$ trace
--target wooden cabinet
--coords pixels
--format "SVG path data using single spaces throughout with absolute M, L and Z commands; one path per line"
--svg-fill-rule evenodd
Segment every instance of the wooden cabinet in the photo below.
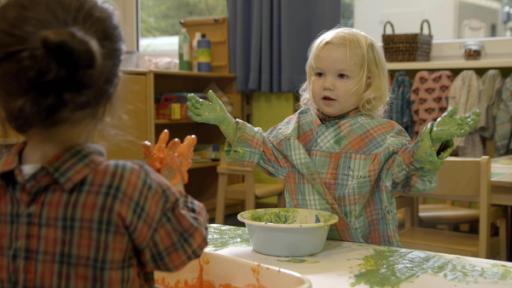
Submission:
M 203 73 L 164 71 L 125 70 L 122 74 L 116 100 L 108 113 L 106 129 L 97 137 L 97 141 L 105 146 L 110 159 L 143 159 L 141 144 L 145 139 L 154 142 L 163 129 L 168 129 L 172 137 L 182 139 L 186 136 L 193 134 L 198 137 L 198 144 L 224 144 L 225 138 L 217 127 L 212 125 L 194 122 L 188 119 L 174 120 L 157 120 L 155 116 L 155 96 L 167 93 L 187 92 L 196 93 L 204 92 L 214 85 L 228 97 L 232 105 L 232 113 L 234 117 L 241 118 L 242 112 L 242 99 L 236 88 L 236 79 L 233 74 L 221 73 Z M 204 203 L 210 211 L 210 215 L 214 215 L 216 188 L 217 190 L 217 177 L 216 168 L 219 161 L 201 161 L 194 164 L 189 171 L 190 179 L 185 188 L 187 192 Z

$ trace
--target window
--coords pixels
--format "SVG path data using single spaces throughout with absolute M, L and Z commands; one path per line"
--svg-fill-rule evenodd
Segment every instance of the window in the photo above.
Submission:
M 218 17 L 227 16 L 227 0 L 106 0 L 107 2 L 116 3 L 119 8 L 121 16 L 121 23 L 123 26 L 125 34 L 125 41 L 129 51 L 135 51 L 137 46 L 139 51 L 151 54 L 165 54 L 173 56 L 177 56 L 178 44 L 178 35 L 181 28 L 179 22 L 180 19 L 191 17 Z M 353 27 L 354 4 L 354 0 L 341 0 L 342 16 L 340 23 L 344 26 Z M 138 22 L 133 21 L 134 18 L 138 18 Z
M 139 51 L 144 52 L 162 52 L 172 55 L 177 55 L 178 45 L 178 37 L 181 27 L 179 23 L 180 19 L 191 17 L 218 17 L 227 15 L 227 0 L 139 0 L 139 32 L 138 43 Z

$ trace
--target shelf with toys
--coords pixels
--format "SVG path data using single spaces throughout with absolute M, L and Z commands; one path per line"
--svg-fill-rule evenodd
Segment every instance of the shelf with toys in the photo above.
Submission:
M 118 159 L 143 159 L 142 149 L 140 143 L 145 140 L 151 140 L 154 144 L 163 129 L 168 129 L 172 138 L 184 139 L 185 136 L 193 134 L 197 136 L 198 142 L 193 165 L 189 172 L 190 180 L 186 187 L 186 191 L 204 203 L 210 209 L 214 209 L 217 181 L 218 152 L 226 140 L 217 126 L 195 122 L 188 118 L 186 111 L 186 94 L 191 93 L 201 96 L 209 90 L 215 91 L 234 116 L 240 119 L 243 114 L 241 94 L 236 89 L 236 76 L 229 73 L 205 73 L 157 70 L 130 69 L 122 71 L 117 100 L 108 119 L 111 128 L 108 136 L 99 136 L 98 141 L 106 146 L 109 158 Z M 160 102 L 163 98 L 167 102 Z M 112 137 L 118 133 L 119 137 Z

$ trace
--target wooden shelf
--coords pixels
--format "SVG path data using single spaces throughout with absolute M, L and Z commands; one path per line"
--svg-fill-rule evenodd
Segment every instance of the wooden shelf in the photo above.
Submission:
M 220 78 L 229 79 L 234 79 L 236 78 L 234 74 L 228 73 L 199 72 L 185 71 L 160 70 L 159 70 L 153 69 L 155 70 L 149 70 L 149 72 L 151 72 L 157 75 L 169 75 L 179 77 L 202 78 L 209 78 L 222 79 Z
M 387 63 L 387 67 L 389 71 L 396 70 L 418 70 L 441 69 L 476 69 L 497 68 L 501 68 L 512 67 L 512 59 L 488 59 L 484 60 L 462 60 L 440 61 L 418 62 L 395 62 Z
M 183 119 L 179 120 L 155 120 L 155 124 L 160 125 L 167 125 L 178 124 L 182 124 L 197 123 L 192 120 L 188 119 Z
M 168 120 L 161 120 L 156 118 L 155 103 L 155 97 L 168 93 L 201 93 L 210 89 L 217 89 L 229 97 L 233 107 L 233 115 L 238 118 L 242 113 L 242 98 L 236 87 L 236 78 L 234 74 L 222 72 L 204 73 L 163 70 L 132 69 L 123 71 L 117 95 L 123 99 L 113 115 L 113 123 L 119 123 L 120 127 L 116 127 L 118 131 L 123 131 L 139 142 L 147 140 L 156 143 L 160 134 L 163 129 L 168 129 L 172 138 L 184 139 L 189 135 L 196 135 L 199 144 L 209 145 L 216 144 L 221 145 L 226 141 L 224 136 L 217 126 L 209 124 L 196 122 L 190 119 Z M 186 192 L 203 202 L 207 203 L 209 208 L 215 208 L 218 176 L 215 170 L 220 161 L 200 161 L 194 162 L 189 170 L 189 180 L 186 186 Z M 133 145 L 127 149 L 124 142 L 117 141 L 109 135 L 105 135 L 104 141 L 99 143 L 107 143 L 107 155 L 112 159 L 143 159 L 143 154 L 140 145 Z M 220 58 L 218 63 L 229 63 Z M 130 116 L 123 119 L 124 115 Z
M 190 169 L 195 169 L 211 167 L 215 167 L 219 165 L 219 161 L 202 161 L 200 162 L 193 162 L 193 163 Z

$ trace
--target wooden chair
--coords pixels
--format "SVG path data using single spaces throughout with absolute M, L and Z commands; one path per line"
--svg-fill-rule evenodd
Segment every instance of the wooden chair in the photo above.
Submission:
M 224 221 L 226 204 L 228 200 L 233 200 L 244 201 L 246 210 L 254 209 L 256 205 L 256 199 L 259 199 L 274 196 L 278 196 L 278 206 L 284 206 L 284 198 L 283 194 L 284 190 L 284 183 L 276 179 L 276 183 L 257 183 L 255 180 L 254 173 L 255 167 L 238 166 L 233 163 L 229 163 L 221 160 L 221 164 L 217 167 L 218 179 L 216 210 L 215 222 L 222 225 Z M 238 176 L 238 179 L 242 178 L 242 182 L 231 184 L 229 182 L 230 176 Z
M 420 226 L 433 227 L 445 230 L 469 230 L 469 228 L 465 229 L 462 227 L 469 227 L 474 224 L 478 224 L 479 218 L 479 209 L 469 207 L 469 205 L 455 205 L 453 201 L 446 201 L 443 203 L 425 203 L 424 199 L 419 201 L 424 203 L 419 205 L 418 210 L 418 214 Z
M 427 193 L 400 195 L 397 201 L 397 209 L 406 208 L 408 220 L 405 220 L 405 228 L 400 231 L 400 240 L 403 247 L 407 248 L 424 250 L 468 256 L 506 260 L 507 251 L 506 238 L 506 221 L 503 215 L 491 213 L 490 204 L 490 160 L 487 155 L 480 158 L 461 158 L 451 157 L 447 158 L 438 173 L 438 184 L 435 190 Z M 426 197 L 437 199 L 478 203 L 478 234 L 465 233 L 428 228 L 418 227 L 418 203 L 417 198 L 409 198 L 417 196 Z M 491 223 L 495 223 L 499 231 L 499 237 L 491 237 Z

